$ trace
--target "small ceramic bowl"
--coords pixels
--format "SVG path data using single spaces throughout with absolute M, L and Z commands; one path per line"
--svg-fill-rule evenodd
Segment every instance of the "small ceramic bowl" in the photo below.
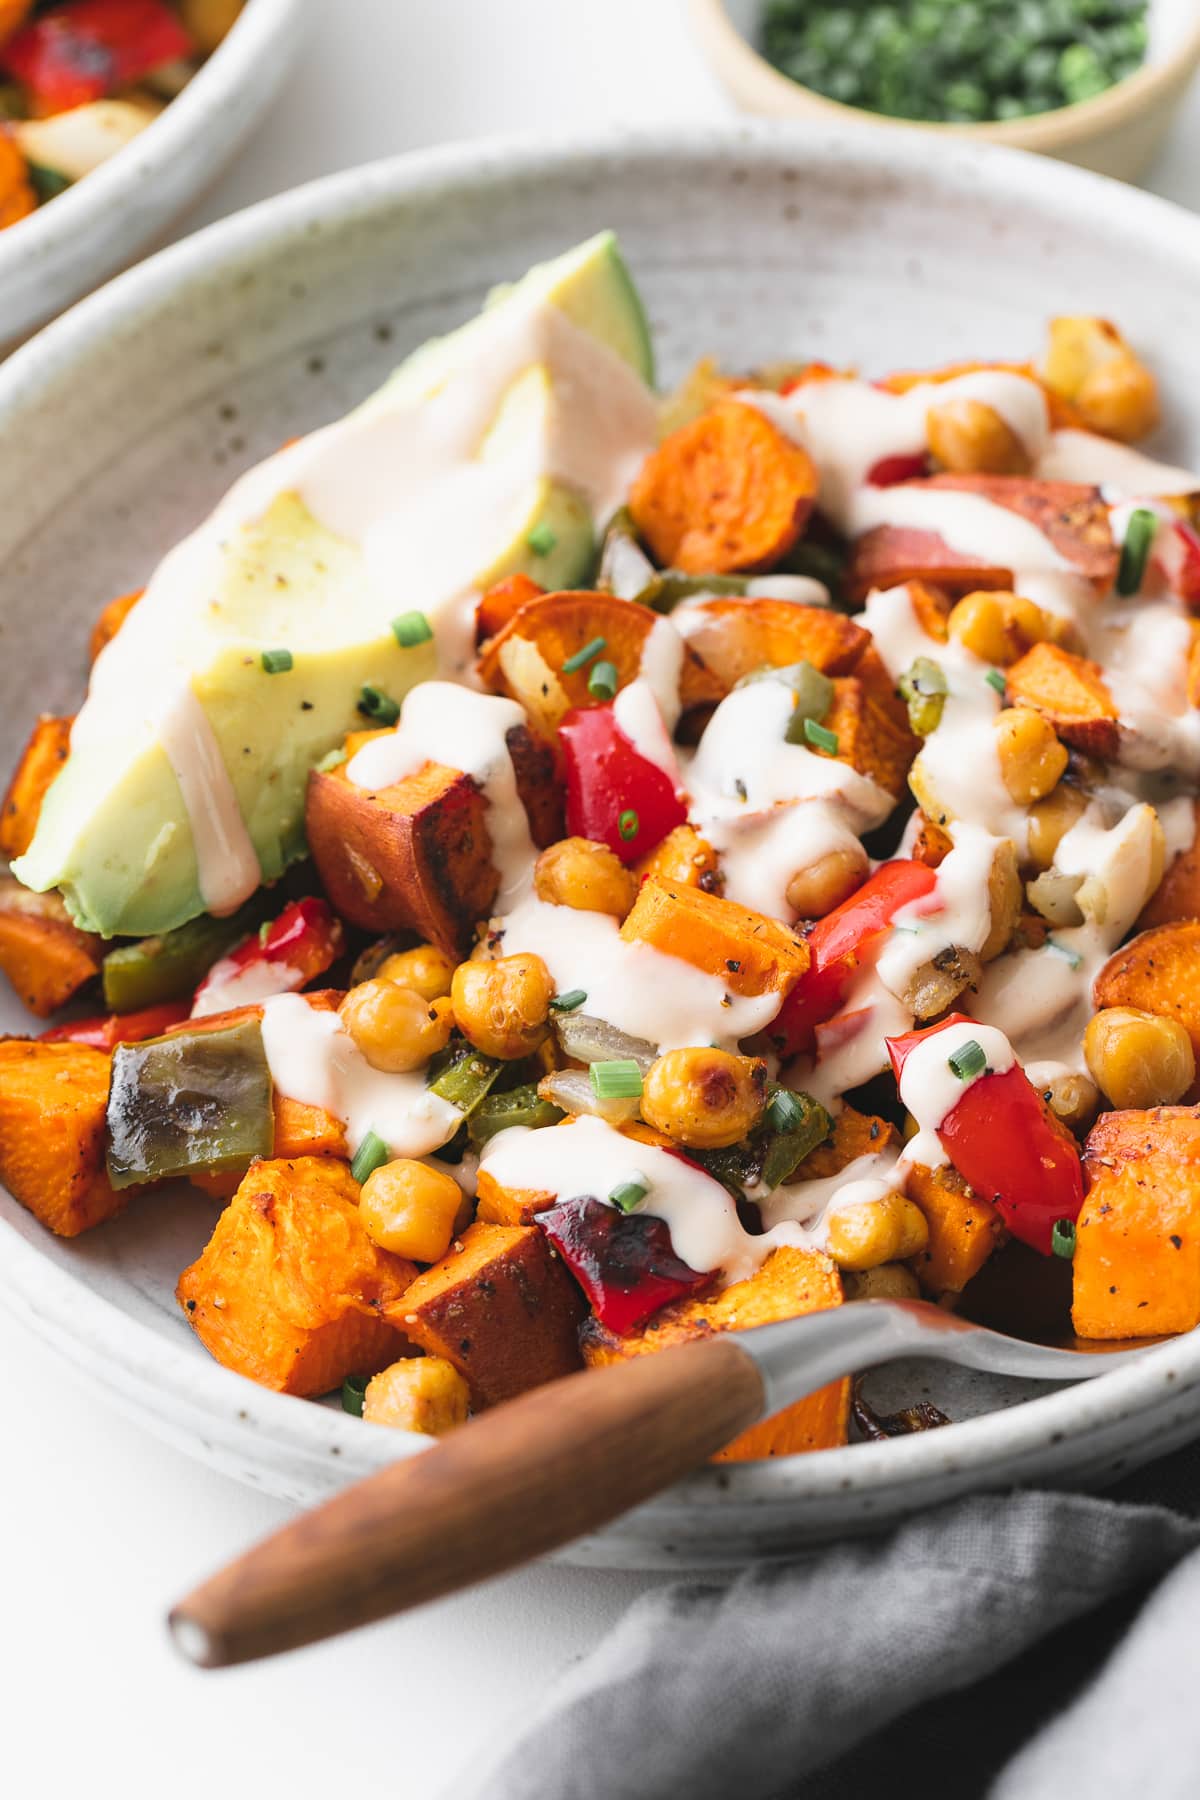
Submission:
M 149 129 L 84 180 L 0 234 L 0 350 L 119 270 L 155 239 L 167 223 L 201 193 L 240 146 L 281 82 L 302 31 L 302 0 L 250 0 L 226 39 Z
M 859 120 L 889 131 L 920 131 L 993 142 L 1046 154 L 1120 179 L 1137 180 L 1156 155 L 1200 63 L 1200 17 L 1192 0 L 1151 0 L 1151 50 L 1147 62 L 1130 77 L 1093 99 L 1022 119 L 974 124 L 923 123 L 894 119 L 828 99 L 778 71 L 754 46 L 763 0 L 690 0 L 692 21 L 699 43 L 716 75 L 740 106 L 758 115 L 832 123 Z

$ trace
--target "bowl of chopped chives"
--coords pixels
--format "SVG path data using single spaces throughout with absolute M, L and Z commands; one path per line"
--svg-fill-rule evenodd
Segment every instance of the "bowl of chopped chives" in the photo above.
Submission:
M 1153 159 L 1200 64 L 1200 10 L 1193 0 L 690 0 L 697 39 L 720 81 L 747 111 L 784 118 L 860 119 L 881 128 L 952 133 L 1048 154 L 1111 175 L 1135 180 Z

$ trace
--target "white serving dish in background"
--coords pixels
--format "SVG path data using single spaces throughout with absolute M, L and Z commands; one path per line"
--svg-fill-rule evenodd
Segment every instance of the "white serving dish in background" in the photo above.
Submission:
M 837 359 L 876 372 L 969 356 L 1024 357 L 1039 343 L 1048 314 L 1102 305 L 1158 366 L 1173 426 L 1161 449 L 1176 462 L 1200 464 L 1200 220 L 1159 201 L 1057 164 L 948 139 L 934 158 L 923 135 L 809 128 L 708 127 L 602 140 L 576 148 L 475 144 L 348 171 L 236 216 L 149 260 L 74 309 L 0 367 L 0 440 L 21 450 L 0 460 L 0 770 L 8 770 L 38 710 L 72 711 L 83 688 L 87 631 L 105 600 L 142 582 L 157 558 L 209 508 L 239 469 L 365 395 L 408 348 L 470 315 L 490 285 L 610 224 L 617 229 L 646 299 L 666 382 L 708 351 L 735 367 L 781 357 Z M 918 1367 L 880 1377 L 879 1396 L 934 1396 L 961 1423 L 912 1438 L 705 1472 L 568 1553 L 576 1561 L 625 1566 L 724 1564 L 882 1525 L 957 1493 L 1027 1481 L 1098 1485 L 1200 1430 L 1200 1335 L 1193 1333 L 1098 1381 L 1059 1391 Z M 168 1439 L 245 1482 L 306 1502 L 425 1442 L 310 1403 L 267 1393 L 216 1365 L 192 1337 L 172 1297 L 176 1278 L 212 1230 L 213 1203 L 188 1190 L 142 1196 L 123 1217 L 71 1243 L 56 1240 L 0 1192 L 0 1301 L 73 1362 L 84 1379 Z M 34 1024 L 5 992 L 0 1029 L 28 1033 Z
M 0 347 L 18 338 L 104 281 L 149 245 L 173 217 L 199 195 L 231 159 L 273 97 L 294 54 L 303 25 L 304 0 L 248 0 L 243 12 L 226 38 L 179 95 L 143 133 L 85 179 L 0 234 Z

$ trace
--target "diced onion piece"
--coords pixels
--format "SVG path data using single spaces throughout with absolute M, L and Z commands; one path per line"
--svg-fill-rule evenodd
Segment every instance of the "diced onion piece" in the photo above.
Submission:
M 604 1021 L 585 1014 L 575 1013 L 557 1017 L 555 1028 L 562 1050 L 572 1059 L 586 1063 L 629 1060 L 636 1062 L 644 1075 L 656 1058 L 657 1048 L 646 1041 L 632 1037 Z
M 637 1116 L 639 1105 L 638 1097 L 601 1099 L 594 1093 L 588 1072 L 581 1070 L 560 1070 L 543 1077 L 538 1086 L 538 1096 L 572 1115 L 586 1114 L 598 1117 L 613 1126 L 628 1122 Z

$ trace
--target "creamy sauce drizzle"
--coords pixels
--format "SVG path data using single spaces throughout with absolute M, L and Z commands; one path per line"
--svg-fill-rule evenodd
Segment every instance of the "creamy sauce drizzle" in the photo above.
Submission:
M 189 682 L 184 681 L 172 690 L 157 718 L 159 739 L 174 772 L 191 826 L 197 865 L 197 884 L 207 910 L 218 917 L 230 915 L 259 887 L 262 872 L 213 729 Z M 84 737 L 73 732 L 72 748 L 83 748 Z

